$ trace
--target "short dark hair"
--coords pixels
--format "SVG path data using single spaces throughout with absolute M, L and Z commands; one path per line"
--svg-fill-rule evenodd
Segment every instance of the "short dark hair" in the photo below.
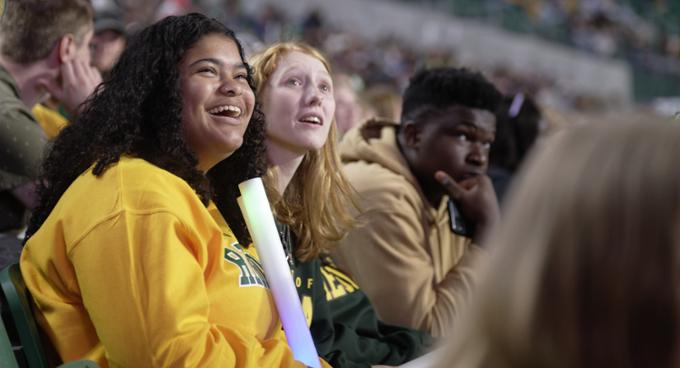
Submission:
M 81 44 L 85 34 L 84 27 L 93 23 L 93 10 L 89 0 L 12 0 L 6 1 L 7 11 L 0 23 L 0 34 L 2 34 L 2 44 L 0 52 L 15 62 L 21 64 L 28 64 L 46 58 L 61 37 L 70 33 L 75 36 L 76 43 Z
M 487 81 L 481 73 L 472 71 L 465 68 L 442 67 L 438 68 L 423 69 L 416 72 L 411 78 L 403 97 L 401 121 L 418 119 L 423 114 L 434 109 L 440 110 L 452 106 L 457 105 L 490 111 L 495 114 L 502 99 L 502 95 L 493 84 Z

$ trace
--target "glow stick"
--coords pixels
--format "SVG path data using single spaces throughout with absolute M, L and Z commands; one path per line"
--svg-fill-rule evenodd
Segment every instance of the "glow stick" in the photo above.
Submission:
M 238 203 L 244 216 L 250 234 L 253 240 L 276 304 L 289 345 L 295 359 L 311 367 L 320 368 L 320 362 L 302 308 L 299 297 L 295 288 L 290 268 L 287 262 L 263 184 L 260 178 L 255 178 L 239 183 L 239 189 L 243 197 L 238 197 Z

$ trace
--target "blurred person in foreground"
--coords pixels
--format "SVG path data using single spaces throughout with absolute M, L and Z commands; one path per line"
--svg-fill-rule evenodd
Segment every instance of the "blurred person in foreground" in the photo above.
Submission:
M 493 252 L 471 306 L 463 313 L 451 346 L 447 348 L 440 367 L 498 368 L 523 367 L 565 367 L 670 368 L 679 366 L 680 296 L 680 172 L 677 168 L 677 159 L 680 155 L 680 125 L 670 120 L 625 122 L 625 118 L 613 122 L 592 124 L 568 128 L 547 139 L 531 156 L 510 189 L 510 196 L 501 225 L 489 243 Z
M 31 111 L 34 106 L 51 96 L 60 100 L 70 112 L 75 115 L 84 101 L 101 81 L 100 75 L 90 66 L 89 44 L 93 31 L 92 18 L 94 14 L 88 0 L 24 0 L 6 2 L 6 12 L 0 20 L 1 45 L 0 50 L 0 234 L 3 253 L 12 249 L 12 253 L 0 257 L 0 266 L 15 261 L 18 254 L 17 234 L 25 225 L 26 212 L 36 205 L 35 184 L 46 143 L 46 136 Z
M 341 143 L 340 151 L 345 173 L 360 196 L 359 206 L 365 211 L 359 218 L 361 224 L 349 232 L 332 253 L 340 268 L 349 272 L 370 298 L 382 320 L 388 323 L 405 326 L 429 332 L 436 336 L 447 336 L 454 317 L 473 287 L 475 276 L 475 261 L 482 253 L 481 248 L 489 231 L 498 221 L 499 209 L 490 179 L 486 175 L 489 151 L 495 135 L 495 113 L 502 96 L 481 74 L 466 69 L 448 68 L 435 68 L 418 71 L 412 78 L 404 94 L 401 123 L 372 120 L 347 134 Z
M 249 178 L 258 168 L 256 148 L 264 138 L 264 119 L 255 101 L 251 72 L 240 44 L 233 32 L 215 20 L 195 13 L 179 17 L 168 17 L 144 29 L 131 42 L 112 71 L 111 78 L 97 90 L 82 114 L 59 134 L 44 163 L 39 186 L 40 201 L 30 221 L 20 265 L 27 286 L 35 301 L 37 319 L 63 361 L 90 358 L 101 366 L 150 367 L 304 367 L 293 356 L 282 331 L 280 319 L 254 247 L 240 246 L 223 219 L 207 210 L 215 196 L 215 190 Z M 233 172 L 221 170 L 220 163 L 239 149 L 244 158 Z

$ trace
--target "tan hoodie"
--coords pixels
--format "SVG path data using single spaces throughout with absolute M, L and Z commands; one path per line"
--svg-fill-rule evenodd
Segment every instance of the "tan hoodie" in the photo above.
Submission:
M 386 322 L 428 331 L 435 336 L 446 336 L 450 330 L 455 315 L 462 306 L 464 297 L 469 293 L 472 286 L 474 260 L 480 255 L 480 249 L 471 243 L 471 239 L 454 234 L 450 228 L 447 207 L 448 197 L 444 197 L 438 208 L 433 208 L 427 200 L 396 144 L 395 123 L 373 120 L 347 133 L 339 147 L 345 173 L 360 195 L 360 205 L 365 214 L 359 217 L 361 225 L 350 233 L 333 252 L 334 259 L 342 269 L 351 274 L 371 300 L 380 317 Z M 368 134 L 375 138 L 363 138 Z

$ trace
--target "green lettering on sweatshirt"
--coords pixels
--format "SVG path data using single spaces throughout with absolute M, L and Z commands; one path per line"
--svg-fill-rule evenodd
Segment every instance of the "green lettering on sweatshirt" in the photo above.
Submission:
M 224 259 L 238 267 L 240 271 L 239 283 L 239 287 L 246 287 L 257 286 L 267 288 L 269 288 L 269 286 L 261 266 L 257 260 L 245 251 L 239 243 L 235 242 L 230 245 L 235 249 L 229 249 L 229 247 L 225 247 L 224 252 Z

